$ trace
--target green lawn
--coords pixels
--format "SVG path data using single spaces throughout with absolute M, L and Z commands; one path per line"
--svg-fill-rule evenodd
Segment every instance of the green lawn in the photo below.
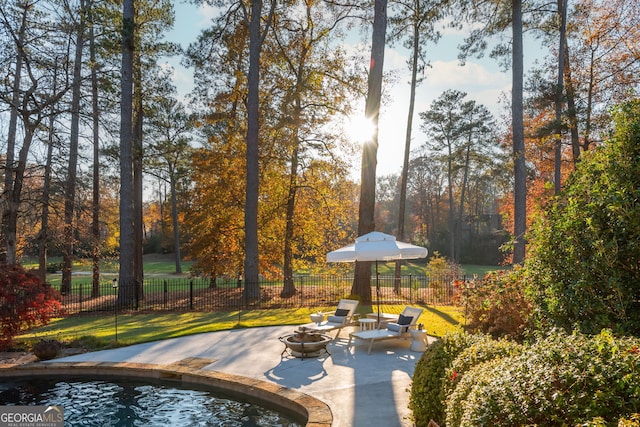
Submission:
M 144 273 L 147 278 L 173 278 L 188 277 L 193 261 L 182 261 L 181 266 L 182 272 L 181 276 L 176 274 L 175 262 L 171 254 L 148 254 L 143 257 L 144 265 Z M 91 259 L 78 259 L 73 262 L 73 283 L 77 285 L 81 284 L 90 285 L 92 282 L 92 271 L 93 267 Z M 103 258 L 100 262 L 100 278 L 101 282 L 109 282 L 118 276 L 119 266 L 118 259 L 114 258 Z M 20 261 L 24 267 L 28 269 L 38 269 L 38 260 L 33 258 L 25 258 Z M 61 273 L 47 273 L 47 281 L 54 286 L 59 286 L 61 282 Z M 62 262 L 62 258 L 58 257 L 53 257 L 48 260 L 48 264 L 56 264 Z
M 476 275 L 481 278 L 488 272 L 498 270 L 511 268 L 504 266 L 496 266 L 474 265 L 462 265 L 462 269 L 467 276 L 472 276 Z
M 187 277 L 193 261 L 185 261 L 181 262 L 182 275 L 175 275 L 175 262 L 171 254 L 146 254 L 144 258 L 144 273 L 146 277 L 153 278 L 165 277 L 170 278 Z M 91 259 L 78 259 L 73 264 L 73 282 L 77 284 L 89 284 L 93 281 L 91 277 L 92 267 Z M 108 282 L 117 277 L 119 265 L 116 258 L 104 258 L 100 264 L 101 280 Z M 462 269 L 467 276 L 474 276 L 483 277 L 486 272 L 505 268 L 500 266 L 470 265 L 461 265 Z M 408 261 L 402 265 L 402 275 L 425 275 L 425 262 L 418 261 L 414 262 Z M 395 274 L 395 262 L 379 262 L 378 267 L 378 273 L 382 276 L 390 276 Z M 26 258 L 21 260 L 22 265 L 26 268 L 34 269 L 38 267 L 36 258 Z M 48 274 L 48 282 L 59 286 L 61 279 L 61 274 Z M 62 259 L 58 257 L 49 258 L 49 263 L 61 263 Z M 376 268 L 372 265 L 372 274 Z
M 116 315 L 75 316 L 53 320 L 49 325 L 35 329 L 16 338 L 17 342 L 28 345 L 41 339 L 55 339 L 68 343 L 75 342 L 91 349 L 107 348 L 116 346 L 129 345 L 208 332 L 239 328 L 285 325 L 298 325 L 309 322 L 309 315 L 318 311 L 330 311 L 336 307 L 315 307 L 311 308 L 251 310 L 253 311 L 168 313 L 135 314 L 117 315 L 117 345 L 115 339 Z M 424 310 L 418 322 L 423 324 L 430 335 L 441 336 L 464 322 L 463 313 L 460 308 L 448 306 L 423 306 Z M 405 306 L 381 305 L 381 311 L 399 314 Z M 370 306 L 359 306 L 357 312 L 363 316 L 376 310 Z
M 507 268 L 507 267 L 487 265 L 477 265 L 463 264 L 461 267 L 464 273 L 468 276 L 476 275 L 479 277 L 483 277 L 486 272 Z M 426 266 L 425 262 L 414 262 L 408 261 L 402 265 L 401 275 L 415 275 L 417 276 L 424 275 Z M 378 262 L 378 273 L 382 276 L 391 276 L 395 274 L 395 262 Z M 372 266 L 372 273 L 376 267 Z

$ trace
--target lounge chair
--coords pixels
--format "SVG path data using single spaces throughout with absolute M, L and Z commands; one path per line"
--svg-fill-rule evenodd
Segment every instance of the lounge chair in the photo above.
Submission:
M 348 347 L 350 347 L 353 339 L 360 339 L 364 341 L 369 341 L 368 354 L 370 354 L 373 343 L 377 341 L 392 339 L 406 338 L 409 334 L 409 330 L 415 327 L 416 322 L 422 313 L 423 309 L 421 308 L 406 306 L 396 322 L 388 322 L 385 329 L 351 332 Z
M 322 315 L 323 319 L 326 315 L 326 320 L 304 324 L 302 327 L 312 331 L 316 331 L 324 333 L 335 330 L 339 330 L 334 338 L 338 338 L 342 328 L 350 324 L 356 309 L 359 303 L 357 300 L 343 299 L 339 301 L 336 311 L 317 313 Z

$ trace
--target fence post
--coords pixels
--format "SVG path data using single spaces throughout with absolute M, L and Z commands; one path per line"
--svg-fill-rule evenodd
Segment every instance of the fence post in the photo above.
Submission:
M 193 280 L 190 280 L 190 309 L 193 310 L 194 297 L 194 293 Z
M 302 275 L 300 275 L 299 278 L 300 282 L 299 286 L 300 292 L 299 290 L 300 300 L 300 304 L 302 307 L 304 299 L 303 288 L 304 285 L 303 284 L 304 279 Z
M 409 287 L 410 303 L 414 304 L 413 287 L 412 278 L 412 274 L 409 274 Z
M 163 283 L 163 304 L 165 309 L 167 308 L 168 298 L 168 285 L 166 280 L 164 280 Z

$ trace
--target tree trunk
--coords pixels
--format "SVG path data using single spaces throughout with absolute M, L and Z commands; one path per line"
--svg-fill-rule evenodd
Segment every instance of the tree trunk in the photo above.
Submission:
M 449 255 L 452 262 L 457 262 L 457 259 L 455 249 L 455 226 L 456 228 L 455 219 L 455 206 L 453 196 L 453 168 L 452 141 L 448 141 L 447 171 L 448 187 L 449 209 L 449 247 L 450 253 Z
M 558 10 L 561 22 L 559 30 L 558 70 L 556 87 L 555 110 L 555 119 L 556 123 L 555 136 L 555 152 L 554 175 L 554 191 L 557 196 L 560 192 L 561 186 L 562 141 L 562 111 L 564 87 L 565 53 L 564 47 L 566 43 L 566 16 L 567 0 L 558 0 Z
M 583 139 L 583 151 L 588 151 L 591 141 L 590 137 L 591 135 L 591 120 L 593 109 L 594 99 L 597 83 L 595 80 L 595 63 L 596 59 L 594 49 L 591 50 L 589 65 L 589 74 L 586 106 L 585 111 L 585 127 Z
M 80 100 L 82 93 L 82 60 L 83 56 L 85 23 L 84 14 L 84 1 L 80 0 L 80 16 L 77 30 L 72 89 L 71 119 L 69 157 L 65 192 L 64 215 L 64 236 L 61 293 L 65 294 L 71 292 L 72 265 L 75 243 L 74 222 L 75 195 L 77 175 L 80 111 Z
M 49 119 L 49 124 L 47 146 L 47 154 L 44 172 L 43 183 L 41 221 L 41 229 L 38 236 L 39 254 L 39 264 L 38 275 L 43 283 L 47 283 L 47 261 L 48 253 L 49 227 L 49 207 L 50 201 L 51 179 L 52 163 L 54 139 L 54 131 L 56 115 L 52 109 Z M 57 85 L 57 69 L 53 77 L 53 86 L 52 93 L 55 94 Z
M 51 179 L 52 160 L 53 152 L 53 137 L 54 131 L 53 129 L 55 117 L 52 113 L 50 119 L 47 152 L 44 174 L 42 199 L 41 222 L 41 229 L 38 236 L 39 254 L 39 262 L 38 275 L 43 283 L 47 283 L 47 260 L 48 250 L 49 228 L 48 228 Z
M 460 197 L 458 211 L 458 217 L 456 225 L 456 253 L 457 255 L 456 262 L 461 263 L 462 243 L 463 238 L 462 233 L 462 226 L 464 218 L 464 202 L 467 191 L 469 178 L 470 160 L 470 155 L 472 142 L 472 136 L 470 131 L 467 142 L 467 146 L 465 152 L 465 158 L 463 172 L 463 178 L 460 191 Z
M 247 109 L 248 120 L 246 144 L 246 161 L 247 175 L 244 226 L 245 224 L 245 250 L 244 273 L 245 277 L 244 292 L 245 300 L 249 302 L 260 299 L 259 271 L 258 224 L 259 169 L 259 64 L 262 44 L 261 35 L 261 28 L 262 0 L 252 0 L 249 27 L 250 34 Z
M 365 108 L 365 117 L 373 122 L 375 130 L 372 140 L 363 145 L 359 210 L 358 235 L 362 235 L 375 230 L 375 195 L 378 140 L 378 127 L 381 97 L 384 55 L 387 21 L 387 0 L 375 0 L 370 67 L 368 79 L 368 90 Z M 371 304 L 371 262 L 356 262 L 354 281 L 352 287 L 352 294 L 359 296 L 362 304 Z
M 568 44 L 566 42 L 564 47 L 565 51 L 565 64 L 564 75 L 567 100 L 567 114 L 569 123 L 571 138 L 572 155 L 574 166 L 579 162 L 581 152 L 580 148 L 579 131 L 578 126 L 577 109 L 575 101 L 575 90 L 573 85 Z
M 178 216 L 177 195 L 175 172 L 171 171 L 170 175 L 171 206 L 172 210 L 173 236 L 174 246 L 175 272 L 179 274 L 182 273 L 181 262 L 180 237 Z
M 417 84 L 418 59 L 419 53 L 420 37 L 419 26 L 414 23 L 414 34 L 412 58 L 412 73 L 410 89 L 409 111 L 408 111 L 406 132 L 405 137 L 405 146 L 402 171 L 401 175 L 400 192 L 397 239 L 401 241 L 405 240 L 405 223 L 406 201 L 408 175 L 411 146 L 412 126 L 415 104 L 415 96 Z M 401 278 L 401 269 L 402 261 L 398 259 L 395 263 L 395 269 L 394 292 L 400 294 Z
M 519 264 L 523 263 L 525 256 L 526 208 L 526 197 L 527 193 L 526 180 L 526 170 L 523 113 L 523 39 L 522 16 L 522 0 L 512 0 L 512 29 L 513 33 L 512 70 L 512 124 L 514 168 L 514 234 L 515 240 L 513 256 L 513 264 Z
M 16 264 L 17 248 L 17 227 L 19 207 L 20 207 L 25 172 L 28 161 L 28 157 L 35 130 L 39 125 L 39 119 L 34 123 L 29 123 L 29 119 L 25 119 L 25 134 L 19 155 L 18 162 L 14 170 L 15 177 L 8 195 L 8 202 L 3 215 L 3 223 L 6 227 L 7 249 L 7 264 Z
M 294 216 L 297 186 L 298 161 L 299 143 L 297 140 L 291 158 L 291 162 L 286 212 L 286 220 L 284 246 L 284 284 L 281 293 L 281 297 L 286 298 L 296 294 L 296 289 L 294 283 L 292 261 L 293 263 L 292 243 L 294 232 Z
M 99 109 L 98 98 L 99 92 L 96 59 L 96 51 L 94 29 L 94 19 L 91 19 L 91 24 L 89 29 L 91 70 L 92 106 L 93 156 L 92 181 L 92 222 L 91 226 L 92 240 L 92 298 L 100 297 L 100 259 L 101 247 L 100 224 L 99 218 L 100 210 L 100 162 L 99 157 L 100 153 L 99 148 Z M 91 1 L 89 5 L 90 14 L 93 16 L 93 2 Z
M 132 306 L 134 302 L 134 239 L 133 224 L 134 220 L 133 207 L 133 173 L 132 169 L 133 155 L 132 150 L 133 128 L 133 87 L 134 21 L 134 0 L 124 0 L 123 5 L 122 57 L 121 94 L 120 156 L 120 175 L 121 180 L 120 201 L 120 263 L 118 297 L 118 305 L 126 307 Z
M 16 138 L 17 134 L 18 106 L 20 102 L 20 88 L 24 56 L 22 48 L 24 44 L 28 11 L 26 6 L 23 11 L 21 23 L 17 36 L 18 37 L 16 49 L 16 65 L 12 91 L 12 99 L 10 107 L 10 114 L 7 143 L 5 175 L 3 197 L 5 201 L 2 218 L 2 230 L 0 237 L 2 240 L 0 250 L 0 261 L 9 264 L 15 264 L 16 260 L 15 247 L 15 242 L 11 243 L 9 235 L 12 227 L 9 223 L 13 215 L 12 208 L 12 197 L 14 181 L 15 155 Z
M 143 137 L 143 94 L 140 51 L 134 54 L 134 72 L 133 83 L 134 87 L 133 136 L 133 145 L 132 149 L 133 157 L 133 234 L 134 241 L 133 248 L 134 257 L 133 262 L 134 282 L 136 302 L 143 298 L 142 289 L 144 280 L 143 265 L 143 192 L 143 145 L 142 141 Z

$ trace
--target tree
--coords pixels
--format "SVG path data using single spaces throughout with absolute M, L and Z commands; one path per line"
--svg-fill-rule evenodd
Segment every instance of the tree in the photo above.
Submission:
M 66 47 L 66 32 L 58 31 L 60 22 L 55 22 L 50 26 L 45 25 L 39 20 L 45 20 L 45 12 L 37 7 L 37 2 L 29 2 L 17 1 L 12 7 L 0 8 L 2 29 L 6 32 L 11 41 L 10 45 L 15 55 L 15 65 L 11 82 L 11 89 L 6 92 L 9 96 L 3 99 L 10 107 L 10 119 L 7 144 L 2 216 L 2 224 L 0 236 L 2 240 L 2 261 L 12 265 L 17 262 L 18 226 L 24 186 L 31 146 L 37 131 L 52 109 L 50 108 L 58 103 L 68 89 L 65 84 L 58 87 L 56 93 L 51 95 L 49 83 L 53 81 L 58 72 L 57 64 L 67 62 L 66 52 L 57 50 Z M 18 133 L 18 118 L 22 123 L 22 143 L 16 161 L 16 152 Z
M 65 193 L 64 216 L 64 246 L 61 291 L 64 295 L 71 292 L 72 259 L 74 250 L 74 218 L 78 155 L 80 118 L 80 104 L 82 88 L 83 49 L 84 51 L 86 24 L 86 11 L 84 0 L 80 0 L 78 11 L 68 10 L 71 16 L 76 12 L 80 18 L 75 22 L 76 39 L 75 44 L 75 56 L 73 64 L 73 73 L 71 111 L 71 128 L 69 150 L 69 155 Z
M 349 73 L 344 52 L 329 44 L 330 39 L 338 34 L 340 23 L 348 18 L 351 11 L 348 7 L 333 7 L 322 2 L 303 1 L 298 8 L 289 8 L 274 16 L 273 42 L 277 47 L 270 55 L 273 66 L 268 68 L 271 75 L 276 76 L 279 84 L 274 85 L 284 94 L 273 99 L 277 104 L 275 111 L 279 111 L 276 130 L 282 137 L 289 169 L 286 202 L 283 260 L 284 284 L 281 294 L 284 298 L 293 295 L 296 291 L 293 281 L 294 256 L 298 253 L 296 242 L 305 238 L 297 231 L 304 218 L 297 218 L 299 193 L 306 190 L 317 190 L 312 184 L 322 184 L 305 178 L 313 175 L 313 166 L 325 168 L 322 157 L 336 157 L 336 141 L 346 142 L 333 132 L 324 130 L 336 115 L 350 113 L 350 94 L 357 90 L 361 79 Z
M 120 242 L 118 304 L 131 307 L 135 301 L 134 263 L 134 217 L 133 168 L 133 72 L 134 50 L 135 13 L 133 0 L 123 0 L 122 41 L 121 108 L 120 137 Z
M 259 275 L 258 220 L 259 178 L 259 107 L 260 59 L 263 40 L 269 29 L 275 6 L 275 1 L 271 0 L 271 10 L 263 30 L 262 23 L 262 0 L 250 0 L 251 12 L 245 12 L 245 20 L 249 29 L 249 66 L 247 84 L 247 104 L 246 165 L 247 170 L 246 181 L 245 218 L 245 258 L 244 265 L 245 287 L 245 299 L 249 301 L 257 300 L 260 296 Z
M 204 147 L 194 151 L 191 162 L 193 187 L 190 192 L 185 221 L 188 251 L 196 260 L 193 268 L 210 277 L 213 287 L 218 276 L 236 277 L 241 287 L 245 254 L 243 226 L 246 191 L 246 155 L 245 150 L 247 122 L 246 101 L 246 69 L 248 58 L 246 47 L 247 28 L 243 19 L 234 15 L 235 21 L 230 23 L 231 19 L 224 19 L 225 25 L 220 24 L 203 32 L 195 43 L 188 47 L 186 59 L 189 65 L 194 66 L 195 89 L 192 96 L 201 114 L 197 117 L 196 130 L 204 142 Z
M 405 138 L 405 146 L 400 185 L 400 192 L 398 214 L 397 236 L 398 240 L 405 241 L 405 224 L 408 171 L 411 148 L 412 131 L 415 102 L 415 96 L 417 85 L 423 80 L 418 78 L 418 73 L 422 74 L 428 63 L 425 50 L 425 44 L 430 41 L 437 42 L 441 34 L 435 29 L 435 25 L 447 12 L 449 0 L 445 0 L 434 2 L 427 2 L 419 0 L 406 1 L 393 1 L 391 6 L 397 6 L 398 14 L 391 18 L 390 22 L 394 30 L 390 37 L 390 42 L 403 37 L 406 31 L 409 35 L 403 45 L 412 51 L 408 63 L 411 74 L 409 105 Z M 399 292 L 401 261 L 396 261 L 395 275 L 396 279 L 394 284 L 396 292 Z
M 8 348 L 17 334 L 26 327 L 33 327 L 49 323 L 50 319 L 59 314 L 61 305 L 58 299 L 59 295 L 51 286 L 41 281 L 36 274 L 25 270 L 20 265 L 10 265 L 2 264 L 0 268 L 0 300 L 4 302 L 0 307 L 0 349 L 4 350 Z
M 485 107 L 477 104 L 473 101 L 465 101 L 466 93 L 455 90 L 447 90 L 433 102 L 429 110 L 419 114 L 423 121 L 423 127 L 430 142 L 425 145 L 437 153 L 443 151 L 442 158 L 445 160 L 449 203 L 449 254 L 452 261 L 458 263 L 460 259 L 460 244 L 461 234 L 460 227 L 463 220 L 465 196 L 468 186 L 472 157 L 477 158 L 486 146 L 495 141 L 492 134 L 493 118 Z M 457 189 L 459 196 L 458 208 L 456 210 L 454 195 Z M 461 175 L 459 185 L 454 181 Z
M 100 293 L 100 253 L 101 245 L 100 222 L 100 145 L 99 118 L 100 118 L 98 72 L 95 21 L 96 12 L 93 0 L 89 0 L 88 8 L 89 20 L 89 43 L 91 70 L 91 103 L 93 160 L 92 173 L 92 204 L 91 208 L 92 216 L 91 228 L 92 242 L 92 297 L 98 297 Z
M 192 152 L 189 135 L 192 127 L 192 122 L 183 105 L 174 98 L 176 90 L 171 84 L 165 81 L 163 86 L 162 77 L 159 87 L 155 92 L 154 99 L 150 99 L 147 107 L 148 117 L 147 131 L 149 142 L 146 149 L 147 169 L 150 173 L 169 184 L 173 235 L 173 250 L 175 262 L 175 273 L 182 273 L 181 260 L 181 246 L 178 201 L 178 187 L 180 182 L 189 175 L 189 162 Z
M 561 191 L 561 171 L 562 149 L 562 112 L 564 85 L 564 79 L 566 56 L 567 51 L 566 46 L 566 40 L 567 0 L 558 0 L 558 14 L 560 19 L 559 34 L 558 61 L 557 81 L 556 86 L 555 115 L 556 126 L 555 135 L 555 158 L 554 181 L 554 190 L 557 195 Z
M 455 249 L 455 226 L 454 187 L 454 170 L 459 169 L 455 164 L 458 159 L 458 147 L 462 142 L 462 136 L 465 130 L 463 111 L 467 106 L 463 105 L 463 100 L 467 94 L 456 90 L 450 90 L 445 92 L 433 102 L 429 110 L 419 115 L 423 121 L 423 128 L 426 132 L 429 140 L 434 139 L 430 147 L 436 151 L 446 150 L 443 156 L 446 163 L 446 173 L 448 184 L 449 218 L 449 254 L 452 261 L 457 263 L 457 257 Z
M 527 190 L 529 213 L 534 210 L 536 204 L 543 203 L 550 197 L 547 184 L 553 181 L 555 193 L 580 159 L 582 153 L 601 143 L 608 131 L 611 104 L 631 98 L 634 92 L 630 88 L 638 87 L 638 60 L 634 55 L 634 44 L 627 41 L 636 38 L 638 1 L 624 2 L 614 4 L 590 1 L 576 2 L 570 9 L 560 0 L 557 10 L 541 12 L 539 21 L 543 23 L 537 29 L 547 44 L 557 45 L 549 54 L 548 60 L 532 72 L 528 80 L 528 92 L 526 125 L 527 133 L 526 147 L 530 179 Z M 563 32 L 563 17 L 566 13 L 567 17 L 565 41 L 556 41 Z M 547 159 L 554 161 L 551 169 Z
M 215 286 L 217 278 L 224 276 L 240 279 L 242 275 L 242 268 L 244 256 L 243 233 L 244 188 L 237 172 L 243 170 L 244 162 L 241 155 L 244 139 L 236 136 L 232 139 L 226 138 L 226 143 L 217 145 L 215 150 L 203 148 L 194 151 L 191 162 L 193 187 L 189 194 L 190 201 L 185 214 L 185 227 L 187 239 L 187 249 L 195 261 L 193 269 L 210 278 L 212 286 Z M 223 138 L 227 135 L 213 134 L 211 138 Z
M 245 276 L 244 295 L 246 300 L 251 302 L 260 298 L 259 274 L 258 211 L 260 176 L 259 164 L 260 147 L 260 61 L 262 48 L 264 40 L 269 31 L 276 8 L 276 0 L 271 0 L 269 9 L 263 17 L 263 0 L 251 0 L 247 2 L 240 0 L 229 6 L 225 4 L 225 11 L 218 21 L 216 29 L 207 33 L 208 37 L 223 37 L 228 31 L 235 32 L 240 21 L 248 31 L 248 59 L 246 105 L 247 112 L 246 139 L 246 176 L 244 220 L 245 243 L 244 278 Z
M 47 266 L 49 231 L 49 217 L 51 185 L 52 168 L 55 133 L 55 127 L 56 113 L 51 110 L 48 126 L 47 151 L 46 160 L 44 171 L 42 195 L 41 226 L 38 236 L 38 253 L 39 261 L 38 274 L 40 279 L 43 283 L 47 283 Z M 57 89 L 57 73 L 53 75 L 52 92 L 55 93 Z M 55 105 L 50 107 L 54 109 Z
M 603 2 L 586 0 L 577 3 L 570 17 L 567 40 L 568 48 L 571 55 L 567 55 L 567 60 L 571 66 L 571 74 L 565 74 L 567 89 L 572 88 L 574 109 L 569 108 L 569 113 L 577 115 L 576 126 L 580 126 L 580 144 L 583 152 L 588 150 L 593 145 L 606 138 L 610 117 L 609 111 L 616 104 L 631 99 L 633 88 L 637 89 L 640 82 L 638 75 L 640 68 L 640 50 L 634 41 L 638 39 L 639 31 L 638 19 L 640 7 L 639 1 L 625 1 Z
M 282 277 L 284 259 L 289 259 L 290 270 L 316 268 L 324 259 L 329 242 L 343 241 L 353 229 L 354 186 L 349 177 L 349 162 L 342 158 L 351 147 L 334 128 L 335 117 L 348 112 L 345 104 L 362 79 L 353 76 L 354 71 L 341 50 L 329 45 L 325 32 L 333 33 L 334 16 L 325 14 L 332 9 L 313 3 L 273 15 L 279 24 L 264 40 L 261 64 L 260 109 L 260 214 L 258 219 L 261 277 Z M 246 137 L 246 105 L 247 27 L 241 19 L 233 26 L 208 29 L 188 51 L 189 62 L 195 66 L 196 89 L 193 94 L 199 113 L 197 129 L 205 143 L 205 148 L 195 151 L 192 161 L 194 185 L 185 219 L 189 254 L 198 260 L 195 268 L 210 277 L 213 286 L 216 278 L 242 276 L 242 262 L 238 265 L 238 257 L 244 257 L 243 226 L 237 222 L 243 217 L 245 171 L 243 142 Z M 293 273 L 287 275 L 292 286 Z
M 615 129 L 607 143 L 589 153 L 584 153 L 575 171 L 569 179 L 563 192 L 547 206 L 532 228 L 530 255 L 525 265 L 529 274 L 529 284 L 537 305 L 538 321 L 545 326 L 558 326 L 569 330 L 575 327 L 586 333 L 597 333 L 603 328 L 610 328 L 622 334 L 637 334 L 640 326 L 640 263 L 638 245 L 640 238 L 640 207 L 638 203 L 640 195 L 640 164 L 637 160 L 640 155 L 640 102 L 636 99 L 620 106 L 614 113 Z
M 364 143 L 362 154 L 360 203 L 358 214 L 358 235 L 363 235 L 375 230 L 375 193 L 378 141 L 378 126 L 381 101 L 384 55 L 387 21 L 387 0 L 375 0 L 370 65 L 368 80 L 368 89 L 365 107 L 365 118 L 371 121 L 375 130 L 372 139 Z M 371 262 L 356 262 L 352 294 L 359 296 L 362 304 L 371 304 Z
M 512 262 L 516 264 L 522 263 L 525 256 L 525 243 L 527 203 L 527 182 L 526 159 L 524 147 L 523 90 L 524 73 L 523 62 L 523 23 L 522 0 L 513 0 L 509 2 L 491 1 L 485 2 L 472 0 L 468 2 L 463 2 L 460 14 L 473 22 L 482 22 L 482 27 L 473 30 L 462 46 L 459 57 L 463 62 L 470 54 L 482 55 L 487 45 L 486 39 L 490 37 L 503 34 L 507 29 L 511 28 L 511 46 L 499 42 L 490 54 L 495 57 L 506 57 L 510 52 L 510 61 L 505 61 L 505 65 L 510 65 L 512 72 L 511 113 L 511 132 L 512 156 L 514 167 L 514 212 L 513 231 L 514 241 Z
M 429 235 L 429 246 L 433 253 L 435 242 L 440 234 L 439 230 L 442 222 L 443 200 L 446 189 L 446 168 L 440 156 L 435 156 L 427 150 L 426 145 L 418 148 L 417 155 L 411 162 L 409 185 L 409 192 L 414 205 L 413 213 L 416 217 L 419 224 L 421 237 L 426 244 Z
M 513 254 L 513 264 L 522 264 L 525 257 L 525 242 L 527 205 L 526 201 L 527 189 L 527 177 L 524 138 L 523 107 L 523 81 L 524 77 L 523 64 L 523 33 L 522 10 L 522 0 L 512 0 L 512 103 L 511 107 L 512 119 L 512 136 L 514 171 L 514 234 L 515 240 Z
M 144 274 L 143 267 L 143 164 L 144 156 L 143 136 L 145 111 L 143 107 L 150 85 L 145 80 L 145 76 L 154 74 L 154 69 L 159 55 L 176 53 L 178 49 L 170 43 L 157 41 L 165 30 L 173 25 L 173 14 L 172 3 L 166 0 L 149 2 L 138 0 L 135 6 L 135 41 L 133 75 L 133 117 L 133 192 L 134 214 L 134 275 L 136 294 L 142 299 Z

